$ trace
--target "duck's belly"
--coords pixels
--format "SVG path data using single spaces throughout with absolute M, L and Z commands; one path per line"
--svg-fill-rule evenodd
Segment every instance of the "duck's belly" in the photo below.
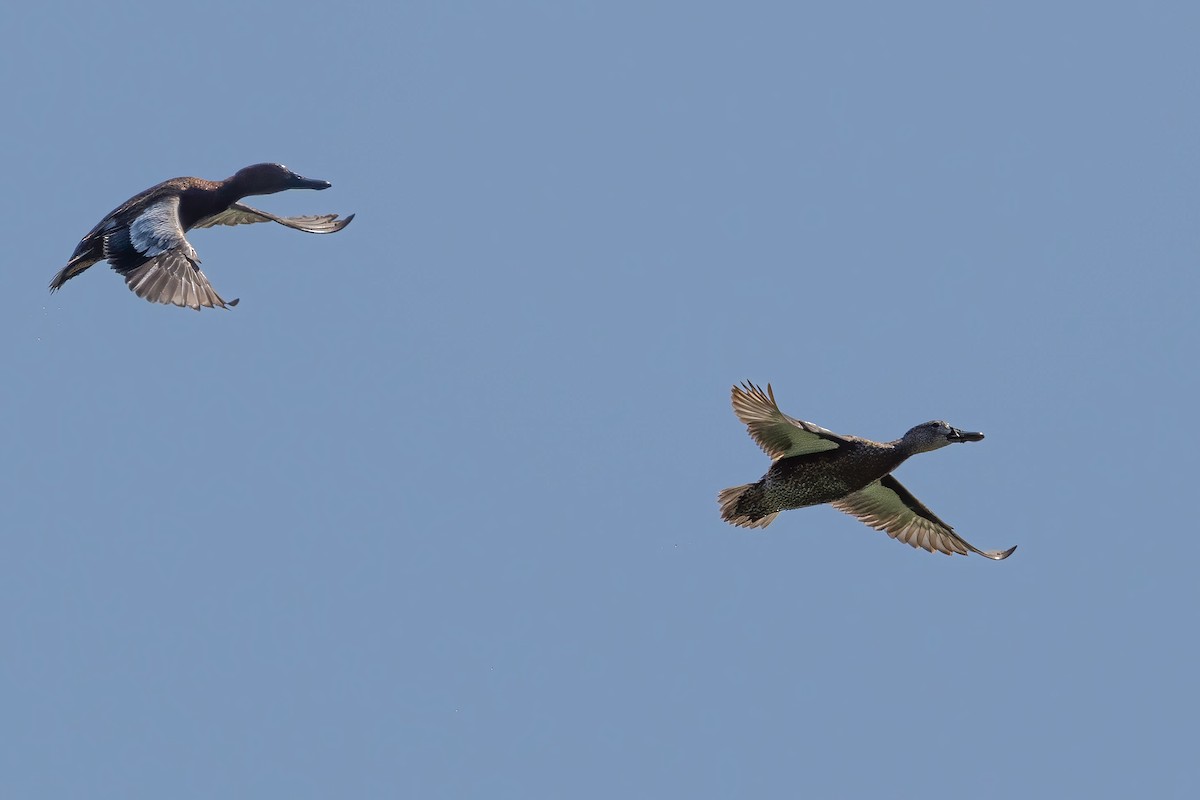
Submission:
M 797 463 L 788 463 L 791 459 L 786 459 L 773 465 L 762 481 L 765 498 L 771 506 L 783 509 L 797 508 L 833 502 L 863 488 L 882 475 L 874 475 L 873 471 L 853 471 L 857 474 L 840 474 L 829 469 L 827 465 L 802 460 Z

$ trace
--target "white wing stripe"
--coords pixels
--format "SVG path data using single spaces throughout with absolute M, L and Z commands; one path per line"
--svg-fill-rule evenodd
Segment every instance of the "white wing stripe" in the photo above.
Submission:
M 191 249 L 184 237 L 178 214 L 179 196 L 171 196 L 148 206 L 137 216 L 129 226 L 130 241 L 139 252 L 149 257 L 157 256 L 167 251 L 183 246 L 188 255 L 194 256 L 194 252 L 188 253 Z

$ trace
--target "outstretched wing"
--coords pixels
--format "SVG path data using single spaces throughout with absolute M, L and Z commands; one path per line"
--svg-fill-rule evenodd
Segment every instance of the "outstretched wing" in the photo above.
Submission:
M 202 307 L 230 307 L 238 305 L 238 299 L 226 301 L 214 290 L 198 264 L 181 249 L 177 248 L 161 254 L 124 274 L 126 283 L 135 294 L 151 302 L 187 307 L 197 310 Z
M 915 548 L 922 548 L 930 552 L 966 555 L 973 552 L 994 560 L 1004 560 L 1016 550 L 1016 546 L 1004 551 L 983 551 L 976 548 L 956 533 L 952 527 L 938 518 L 891 475 L 887 475 L 863 489 L 831 503 L 834 508 L 854 516 L 867 525 Z
M 340 220 L 338 214 L 283 217 L 253 208 L 241 203 L 235 203 L 226 210 L 200 220 L 192 227 L 204 228 L 216 225 L 228 225 L 251 224 L 261 222 L 275 222 L 284 226 L 305 232 L 321 234 L 333 233 L 342 230 L 354 217 L 354 213 Z
M 846 438 L 812 423 L 793 418 L 781 412 L 775 400 L 772 387 L 769 383 L 766 392 L 752 383 L 746 382 L 741 386 L 732 387 L 732 405 L 736 415 L 747 427 L 749 433 L 768 456 L 775 460 L 782 458 L 833 450 L 847 443 Z
M 198 309 L 202 307 L 226 307 L 236 305 L 237 300 L 225 301 L 216 293 L 199 267 L 200 260 L 185 237 L 178 214 L 179 199 L 176 194 L 148 205 L 128 226 L 116 226 L 104 233 L 103 255 L 135 294 L 149 301 Z

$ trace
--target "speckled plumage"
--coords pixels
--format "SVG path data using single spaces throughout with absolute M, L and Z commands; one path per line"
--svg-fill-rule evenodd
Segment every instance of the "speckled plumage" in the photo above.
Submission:
M 916 426 L 898 440 L 883 443 L 852 436 L 842 436 L 814 424 L 790 417 L 780 412 L 769 384 L 766 392 L 750 383 L 732 389 L 733 409 L 758 444 L 774 461 L 760 481 L 723 490 L 717 497 L 724 520 L 742 527 L 767 527 L 780 511 L 827 503 L 860 519 L 866 524 L 912 546 L 946 554 L 974 552 L 994 560 L 1006 559 L 1016 548 L 1003 551 L 982 551 L 972 546 L 908 492 L 890 473 L 911 456 L 957 442 L 982 440 L 983 434 L 960 431 L 939 420 Z
M 784 458 L 774 461 L 760 482 L 762 488 L 761 507 L 767 512 L 793 509 L 832 502 L 865 487 L 873 481 L 897 468 L 904 458 L 889 447 L 856 437 L 846 437 L 850 445 L 840 449 Z

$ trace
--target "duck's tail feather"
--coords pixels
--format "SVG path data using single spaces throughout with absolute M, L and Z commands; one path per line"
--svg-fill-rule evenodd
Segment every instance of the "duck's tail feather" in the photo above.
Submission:
M 66 266 L 57 273 L 49 284 L 49 288 L 52 293 L 61 288 L 66 281 L 78 275 L 101 259 L 93 257 L 88 253 L 83 253 L 71 259 Z
M 780 512 L 768 512 L 763 506 L 763 494 L 761 482 L 723 489 L 718 495 L 718 500 L 722 517 L 726 521 L 736 526 L 755 528 L 766 528 Z

